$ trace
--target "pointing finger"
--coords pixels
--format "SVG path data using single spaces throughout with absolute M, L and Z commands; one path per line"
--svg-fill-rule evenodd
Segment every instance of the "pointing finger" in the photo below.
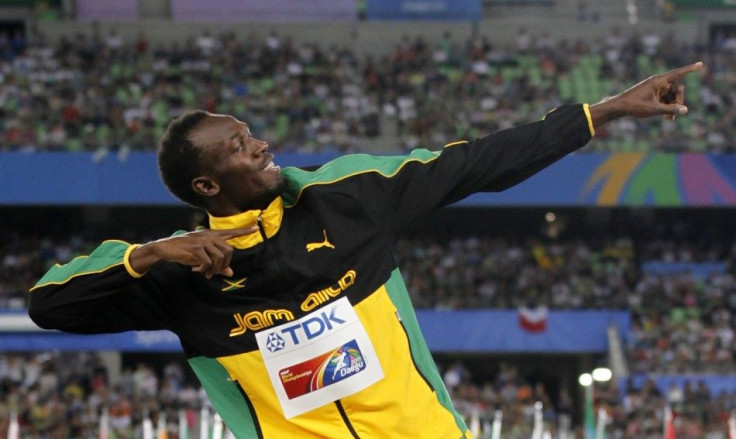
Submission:
M 692 72 L 702 69 L 704 65 L 703 62 L 698 62 L 687 66 L 682 67 L 670 71 L 665 73 L 664 76 L 668 81 L 674 81 Z

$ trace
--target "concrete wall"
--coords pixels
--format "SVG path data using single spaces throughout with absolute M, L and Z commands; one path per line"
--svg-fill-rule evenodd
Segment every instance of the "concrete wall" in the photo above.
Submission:
M 667 23 L 657 20 L 644 20 L 634 25 L 621 20 L 611 20 L 604 18 L 599 22 L 579 22 L 573 17 L 564 17 L 551 20 L 546 16 L 535 13 L 529 15 L 489 17 L 475 24 L 467 22 L 335 22 L 327 23 L 249 24 L 179 23 L 161 19 L 145 19 L 129 23 L 99 23 L 103 34 L 113 28 L 126 39 L 134 39 L 141 31 L 153 44 L 170 42 L 176 40 L 180 41 L 200 35 L 204 30 L 217 32 L 233 31 L 241 38 L 253 32 L 262 36 L 276 30 L 280 35 L 291 35 L 296 42 L 316 42 L 322 45 L 338 44 L 355 50 L 358 54 L 373 53 L 385 53 L 391 50 L 403 36 L 423 36 L 430 44 L 440 40 L 444 32 L 449 31 L 456 43 L 464 42 L 473 32 L 476 25 L 479 34 L 488 36 L 491 41 L 499 45 L 513 44 L 515 36 L 520 27 L 526 27 L 530 33 L 537 35 L 546 32 L 560 40 L 594 39 L 605 37 L 616 25 L 626 32 L 644 32 L 652 27 L 663 34 L 672 33 L 678 40 L 694 42 L 705 39 L 707 27 L 697 21 L 684 23 Z M 39 23 L 39 29 L 52 41 L 63 35 L 70 35 L 78 32 L 91 33 L 93 24 L 71 21 L 62 21 L 50 23 Z
M 667 23 L 659 19 L 655 0 L 587 0 L 588 17 L 595 14 L 599 20 L 578 20 L 580 0 L 556 0 L 553 6 L 522 6 L 492 5 L 485 8 L 484 19 L 475 24 L 467 22 L 347 22 L 303 23 L 180 23 L 169 21 L 169 0 L 139 0 L 140 21 L 126 23 L 99 23 L 103 34 L 113 28 L 125 38 L 134 39 L 142 32 L 154 44 L 195 37 L 207 29 L 214 32 L 231 31 L 242 37 L 252 32 L 264 35 L 273 31 L 293 37 L 297 42 L 317 42 L 323 45 L 337 44 L 351 48 L 360 55 L 368 53 L 384 53 L 392 48 L 405 34 L 412 37 L 422 35 L 430 44 L 439 41 L 445 31 L 450 31 L 456 43 L 464 42 L 476 28 L 479 34 L 488 36 L 490 40 L 499 45 L 513 44 L 515 35 L 520 27 L 526 27 L 533 35 L 547 33 L 560 40 L 595 39 L 604 37 L 616 26 L 623 31 L 643 33 L 649 29 L 654 29 L 664 35 L 670 34 L 681 42 L 705 42 L 709 23 L 736 22 L 736 10 L 724 10 L 688 12 L 685 20 Z M 62 20 L 57 22 L 39 22 L 38 27 L 52 42 L 60 36 L 81 32 L 91 34 L 93 23 Z M 74 0 L 63 0 L 64 16 L 74 17 Z M 632 10 L 638 21 L 632 24 Z

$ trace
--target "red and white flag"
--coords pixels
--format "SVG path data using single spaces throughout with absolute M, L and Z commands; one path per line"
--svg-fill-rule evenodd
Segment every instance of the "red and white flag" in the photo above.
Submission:
M 670 406 L 669 405 L 665 407 L 664 418 L 664 439 L 675 439 L 674 417 Z
M 521 328 L 529 332 L 538 333 L 546 331 L 547 327 L 547 320 L 549 312 L 548 308 L 543 305 L 534 308 L 523 306 L 519 307 L 518 312 L 518 321 Z

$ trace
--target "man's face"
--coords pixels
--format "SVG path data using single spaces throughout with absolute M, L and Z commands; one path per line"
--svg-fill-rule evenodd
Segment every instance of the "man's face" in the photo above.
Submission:
M 268 144 L 253 137 L 247 125 L 228 115 L 211 114 L 204 118 L 191 133 L 189 138 L 201 151 L 199 161 L 201 172 L 218 187 L 211 195 L 219 197 L 217 202 L 230 211 L 234 209 L 241 211 L 264 208 L 284 190 L 285 182 L 280 173 L 280 167 L 273 164 L 273 154 L 267 152 Z

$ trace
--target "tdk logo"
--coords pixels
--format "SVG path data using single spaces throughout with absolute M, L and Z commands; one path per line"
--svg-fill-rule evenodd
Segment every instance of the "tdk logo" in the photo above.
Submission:
M 288 334 L 294 345 L 299 345 L 302 341 L 314 339 L 327 331 L 332 330 L 336 325 L 340 325 L 346 323 L 346 321 L 336 316 L 337 306 L 333 306 L 328 315 L 326 311 L 321 312 L 313 317 L 307 319 L 299 323 L 281 329 L 281 334 Z

